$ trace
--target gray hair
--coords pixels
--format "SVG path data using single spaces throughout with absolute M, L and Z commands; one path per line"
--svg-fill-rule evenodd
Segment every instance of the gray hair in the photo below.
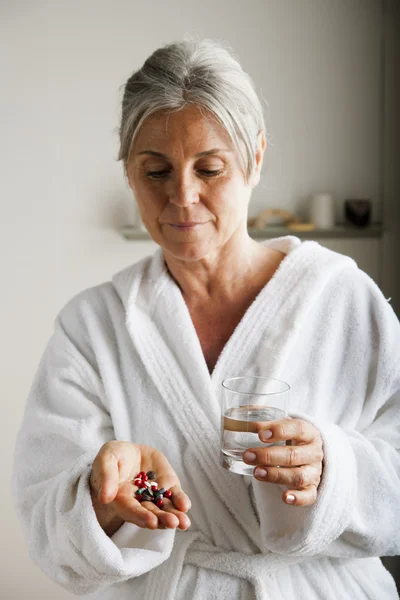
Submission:
M 118 159 L 123 161 L 126 168 L 135 140 L 141 126 L 150 115 L 158 111 L 178 111 L 191 104 L 211 112 L 223 126 L 229 134 L 242 165 L 247 181 L 254 169 L 257 137 L 258 132 L 265 129 L 262 107 L 251 77 L 243 70 L 228 44 L 207 39 L 201 40 L 190 39 L 160 47 L 146 60 L 141 69 L 132 74 L 125 85 L 122 103 L 122 115 L 120 127 L 120 149 Z

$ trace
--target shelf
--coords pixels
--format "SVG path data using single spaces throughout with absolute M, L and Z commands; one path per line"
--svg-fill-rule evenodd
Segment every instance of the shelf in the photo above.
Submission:
M 334 238 L 338 239 L 369 238 L 379 238 L 383 236 L 384 229 L 382 224 L 373 224 L 364 228 L 348 227 L 341 225 L 328 229 L 316 229 L 309 231 L 294 231 L 282 226 L 270 226 L 263 229 L 248 228 L 248 233 L 254 239 L 268 239 L 290 235 L 296 236 L 301 239 L 309 239 L 307 240 Z M 125 239 L 132 241 L 143 241 L 151 239 L 147 232 L 133 226 L 128 225 L 121 227 L 120 232 Z
M 364 228 L 351 227 L 342 225 L 338 225 L 329 229 L 316 229 L 309 231 L 299 231 L 291 230 L 286 227 L 280 226 L 270 226 L 264 229 L 257 229 L 249 228 L 248 231 L 250 236 L 255 239 L 266 239 L 283 236 L 292 235 L 304 239 L 308 239 L 345 238 L 349 239 L 356 238 L 378 238 L 383 236 L 383 226 L 380 224 L 373 224 Z

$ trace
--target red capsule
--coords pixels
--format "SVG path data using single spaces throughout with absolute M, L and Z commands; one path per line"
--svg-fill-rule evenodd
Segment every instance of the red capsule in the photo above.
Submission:
M 158 490 L 158 484 L 155 482 L 151 482 L 151 489 L 154 490 Z
M 148 477 L 145 473 L 142 477 L 141 475 L 141 478 L 143 482 L 147 482 L 148 481 Z
M 142 478 L 147 475 L 146 474 L 144 471 L 143 471 L 142 471 L 136 476 Z
M 172 493 L 171 490 L 166 490 L 164 493 L 164 497 L 168 499 L 170 499 L 172 497 Z
M 137 493 L 136 498 L 138 501 L 138 502 L 142 502 L 143 497 L 142 494 L 138 494 Z
M 156 506 L 161 509 L 162 508 L 164 504 L 162 499 L 161 498 L 156 501 Z
M 134 480 L 134 484 L 138 487 L 142 487 L 142 479 L 140 478 L 135 478 Z

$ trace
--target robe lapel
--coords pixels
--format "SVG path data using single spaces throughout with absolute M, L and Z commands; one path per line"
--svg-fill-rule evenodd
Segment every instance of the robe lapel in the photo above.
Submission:
M 350 257 L 339 255 L 324 248 L 315 242 L 304 242 L 300 245 L 296 244 L 281 263 L 273 277 L 261 291 L 246 313 L 222 352 L 212 376 L 215 384 L 227 377 L 243 375 L 255 375 L 275 378 L 279 378 L 284 371 L 287 358 L 308 315 L 327 281 L 338 271 L 349 267 L 353 268 L 357 265 Z
M 246 485 L 241 476 L 233 475 L 224 470 L 219 463 L 220 449 L 220 433 L 219 429 L 220 417 L 218 400 L 215 398 L 210 378 L 198 340 L 197 347 L 189 326 L 190 315 L 184 313 L 187 309 L 179 290 L 166 272 L 162 273 L 157 272 L 160 267 L 158 259 L 150 268 L 149 280 L 154 282 L 147 287 L 148 298 L 134 299 L 133 295 L 138 294 L 138 284 L 133 288 L 128 305 L 126 324 L 131 338 L 148 374 L 158 389 L 160 397 L 166 405 L 177 427 L 190 446 L 195 447 L 199 465 L 209 480 L 210 484 L 222 500 L 233 517 L 256 547 L 261 549 L 261 541 L 258 521 L 253 509 Z M 158 302 L 163 302 L 170 319 L 161 327 L 157 322 Z M 177 359 L 182 353 L 174 354 L 174 349 L 181 344 L 185 351 L 184 370 Z M 173 327 L 173 334 L 166 337 L 161 333 Z M 205 408 L 211 404 L 214 408 L 210 411 Z M 204 396 L 199 402 L 199 391 Z

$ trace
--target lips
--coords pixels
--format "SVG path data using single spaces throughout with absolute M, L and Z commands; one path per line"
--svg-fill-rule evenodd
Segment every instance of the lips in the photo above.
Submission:
M 182 222 L 180 223 L 167 223 L 171 226 L 176 227 L 190 227 L 198 225 L 203 225 L 206 223 L 204 222 Z
M 203 222 L 191 221 L 185 221 L 181 222 L 164 223 L 164 226 L 168 226 L 172 230 L 183 233 L 187 233 L 199 231 L 208 221 Z

